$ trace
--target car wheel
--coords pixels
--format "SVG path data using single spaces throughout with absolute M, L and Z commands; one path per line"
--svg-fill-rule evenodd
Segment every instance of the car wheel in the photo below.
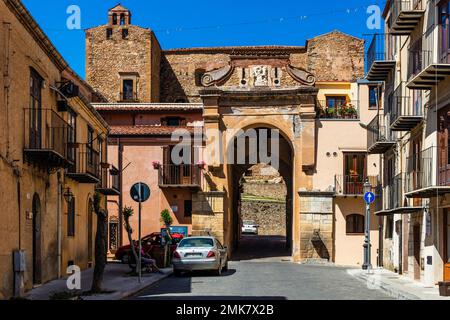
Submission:
M 223 268 L 223 271 L 228 271 L 228 261 L 227 261 Z
M 122 264 L 128 264 L 129 262 L 129 258 L 127 254 L 126 254 L 122 256 L 121 260 Z
M 219 267 L 218 268 L 215 272 L 216 277 L 217 276 L 221 276 L 222 274 L 222 267 L 221 263 L 219 263 Z
M 174 269 L 176 270 L 174 270 L 174 274 L 176 277 L 180 277 L 182 273 L 181 270 Z

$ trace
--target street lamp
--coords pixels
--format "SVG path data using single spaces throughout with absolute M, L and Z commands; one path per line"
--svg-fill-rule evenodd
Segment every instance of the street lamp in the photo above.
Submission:
M 368 270 L 372 269 L 371 260 L 371 254 L 370 233 L 370 203 L 366 201 L 365 223 L 365 239 L 363 247 L 364 247 L 364 262 L 362 266 L 363 271 L 364 270 Z M 372 186 L 370 183 L 368 178 L 367 177 L 363 186 L 364 191 L 364 195 L 365 194 L 372 191 Z
M 66 200 L 67 203 L 70 203 L 72 200 L 74 196 L 70 189 L 71 188 L 67 188 L 64 193 L 63 195 L 65 200 Z

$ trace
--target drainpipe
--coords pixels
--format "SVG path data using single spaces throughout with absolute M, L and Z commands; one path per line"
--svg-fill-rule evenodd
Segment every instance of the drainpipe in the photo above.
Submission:
M 62 222 L 61 205 L 62 191 L 61 174 L 59 171 L 57 175 L 58 180 L 57 187 L 57 192 L 58 196 L 57 197 L 57 271 L 58 279 L 62 277 L 61 267 L 62 261 Z

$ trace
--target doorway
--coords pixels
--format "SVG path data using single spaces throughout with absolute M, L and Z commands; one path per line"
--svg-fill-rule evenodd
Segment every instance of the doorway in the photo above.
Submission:
M 34 194 L 33 198 L 32 209 L 33 220 L 32 223 L 32 227 L 33 233 L 32 238 L 33 258 L 32 256 L 33 264 L 33 284 L 39 284 L 42 282 L 41 275 L 41 208 L 40 199 L 38 194 Z
M 366 173 L 366 153 L 344 153 L 344 188 L 345 194 L 363 194 L 363 185 L 365 181 Z
M 87 228 L 88 254 L 88 264 L 92 264 L 93 258 L 93 212 L 94 208 L 93 207 L 93 203 L 91 198 L 89 198 L 88 203 L 87 221 L 88 225 Z
M 414 279 L 416 280 L 420 280 L 421 267 L 420 260 L 420 254 L 421 234 L 421 229 L 420 224 L 415 224 L 413 228 L 413 245 L 414 265 Z
M 450 281 L 450 210 L 448 209 L 444 209 L 444 224 L 443 222 L 444 228 L 444 251 L 445 255 L 444 260 L 444 281 Z

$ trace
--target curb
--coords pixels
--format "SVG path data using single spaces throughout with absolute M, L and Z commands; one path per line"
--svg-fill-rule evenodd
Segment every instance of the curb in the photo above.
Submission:
M 408 293 L 400 289 L 396 288 L 394 288 L 390 285 L 386 283 L 381 280 L 379 280 L 378 284 L 377 282 L 377 287 L 391 297 L 398 300 L 422 300 L 418 296 Z M 367 285 L 368 278 L 367 276 L 360 274 L 348 273 L 352 276 L 362 282 L 365 282 Z
M 161 277 L 150 284 L 146 285 L 143 287 L 136 290 L 125 292 L 119 296 L 117 300 L 122 300 L 127 298 L 133 295 L 146 289 L 147 288 L 156 284 L 167 278 L 173 274 L 173 271 L 170 271 L 161 276 Z

